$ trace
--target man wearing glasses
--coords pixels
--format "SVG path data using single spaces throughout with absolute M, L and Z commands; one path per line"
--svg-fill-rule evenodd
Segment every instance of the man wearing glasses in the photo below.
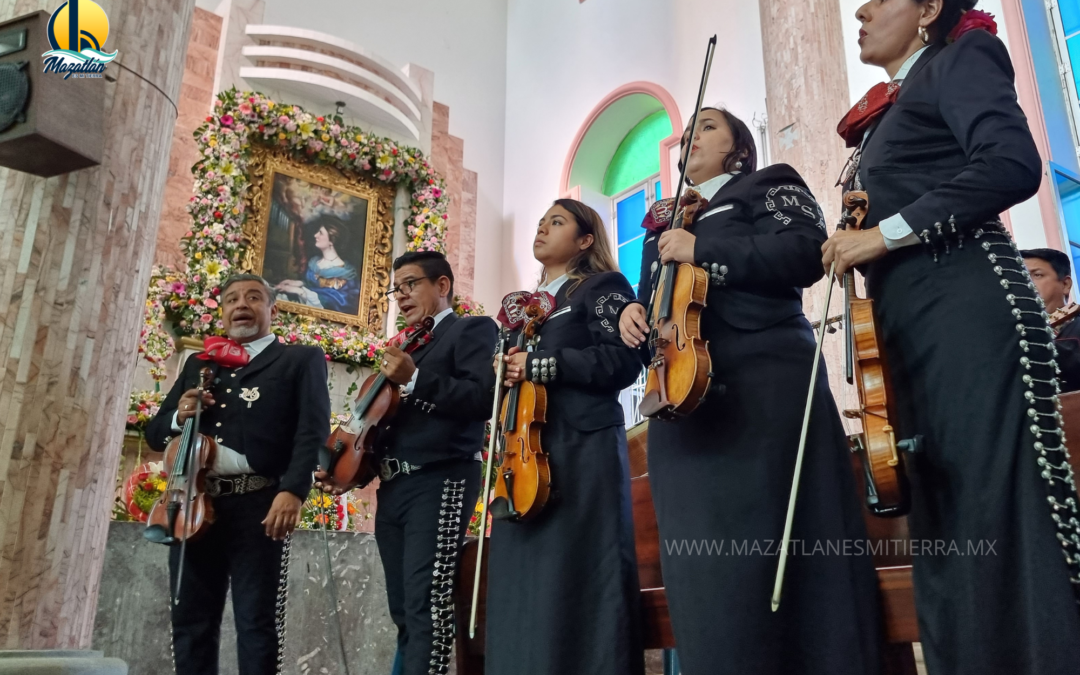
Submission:
M 380 369 L 390 381 L 400 386 L 404 398 L 395 416 L 379 435 L 380 478 L 375 519 L 375 535 L 385 573 L 390 614 L 398 629 L 398 646 L 403 675 L 447 672 L 453 636 L 452 589 L 457 553 L 478 497 L 481 469 L 478 461 L 484 441 L 484 425 L 490 415 L 495 381 L 491 365 L 497 337 L 496 323 L 488 317 L 458 317 L 453 310 L 453 271 L 443 255 L 436 252 L 409 252 L 393 262 L 395 287 L 388 292 L 408 324 L 414 325 L 431 315 L 435 321 L 432 341 L 408 354 L 395 347 L 387 348 Z

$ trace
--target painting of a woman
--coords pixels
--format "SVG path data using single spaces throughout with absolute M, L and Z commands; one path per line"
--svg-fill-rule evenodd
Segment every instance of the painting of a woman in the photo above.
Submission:
M 300 303 L 315 308 L 355 315 L 359 309 L 360 277 L 356 266 L 345 260 L 339 255 L 337 247 L 342 246 L 348 229 L 345 223 L 335 216 L 324 214 L 307 223 L 305 229 L 313 252 L 308 259 L 302 280 L 288 279 L 279 282 L 274 286 L 282 299 Z M 363 250 L 362 240 L 358 245 L 344 250 Z

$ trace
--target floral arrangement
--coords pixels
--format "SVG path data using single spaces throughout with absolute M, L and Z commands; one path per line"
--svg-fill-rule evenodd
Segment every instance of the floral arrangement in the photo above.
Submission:
M 194 166 L 195 192 L 188 206 L 193 225 L 180 244 L 189 262 L 183 292 L 171 294 L 165 305 L 178 320 L 179 331 L 192 335 L 205 335 L 221 329 L 215 317 L 218 304 L 218 285 L 240 262 L 246 244 L 241 235 L 246 213 L 245 195 L 249 187 L 247 168 L 253 142 L 282 149 L 313 164 L 331 166 L 343 171 L 371 174 L 377 180 L 388 183 L 404 183 L 411 191 L 411 216 L 407 222 L 408 250 L 444 250 L 447 199 L 441 178 L 420 151 L 345 125 L 340 116 L 316 116 L 295 105 L 280 105 L 261 93 L 230 90 L 220 93 L 206 122 L 193 133 L 202 157 Z
M 167 476 L 160 461 L 138 465 L 125 482 L 123 490 L 123 499 L 128 513 L 135 521 L 146 522 L 153 506 L 165 490 L 167 483 Z
M 487 483 L 485 481 L 484 470 L 487 466 L 488 453 L 488 449 L 490 442 L 491 424 L 489 421 L 485 426 L 485 441 L 484 448 L 481 452 L 482 458 L 480 483 L 481 491 L 468 525 L 467 532 L 468 536 L 480 537 L 480 522 L 485 495 L 483 493 L 484 487 Z M 486 525 L 484 530 L 485 536 L 489 536 L 492 519 L 489 512 Z M 494 482 L 497 474 L 497 467 L 493 461 L 491 472 L 491 485 L 494 486 Z
M 135 431 L 144 432 L 147 424 L 157 414 L 165 395 L 155 391 L 137 391 L 131 393 L 129 399 L 129 407 L 126 422 L 126 428 Z
M 302 508 L 300 528 L 314 530 L 327 529 L 333 531 L 347 529 L 348 519 L 348 514 L 342 497 L 334 497 L 313 487 Z
M 166 380 L 165 363 L 175 352 L 174 343 L 165 326 L 166 312 L 161 291 L 167 283 L 165 270 L 155 265 L 151 278 L 151 291 L 148 295 L 146 303 L 145 321 L 141 330 L 138 352 L 151 364 L 150 373 L 156 383 Z
M 455 314 L 461 317 L 472 316 L 478 316 L 485 315 L 485 310 L 481 304 L 472 300 L 469 296 L 455 295 L 453 301 L 453 307 Z
M 197 337 L 220 334 L 223 329 L 219 309 L 220 284 L 239 267 L 247 245 L 241 233 L 246 215 L 247 169 L 253 143 L 280 148 L 305 161 L 356 173 L 368 173 L 381 182 L 405 184 L 411 192 L 411 214 L 407 222 L 408 251 L 443 250 L 448 201 L 442 180 L 420 150 L 345 125 L 340 116 L 316 116 L 297 106 L 279 104 L 261 93 L 230 90 L 220 93 L 207 120 L 194 132 L 201 158 L 192 168 L 195 179 L 194 193 L 188 206 L 193 225 L 180 242 L 188 264 L 184 271 L 154 269 L 140 351 L 151 363 L 156 379 L 164 379 L 160 364 L 171 355 L 171 341 L 166 347 L 162 322 L 166 314 L 175 321 L 178 333 Z M 280 313 L 274 331 L 285 343 L 321 346 L 328 359 L 371 368 L 380 361 L 385 341 L 373 334 L 288 313 Z M 483 309 L 469 298 L 459 298 L 459 315 L 482 313 Z

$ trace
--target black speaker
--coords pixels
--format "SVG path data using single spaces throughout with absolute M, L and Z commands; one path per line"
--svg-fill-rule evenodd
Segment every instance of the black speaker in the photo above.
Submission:
M 67 173 L 100 164 L 103 156 L 105 87 L 114 85 L 102 77 L 66 77 L 59 73 L 44 73 L 43 54 L 51 49 L 46 32 L 50 14 L 41 10 L 0 24 L 0 166 L 46 177 Z

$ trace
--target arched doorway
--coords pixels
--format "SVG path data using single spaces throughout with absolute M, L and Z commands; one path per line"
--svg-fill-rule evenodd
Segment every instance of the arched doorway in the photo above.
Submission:
M 678 146 L 683 124 L 673 98 L 663 87 L 649 82 L 635 82 L 623 86 L 610 93 L 594 108 L 578 132 L 565 161 L 560 187 L 563 194 L 583 201 L 598 211 L 608 224 L 620 268 L 637 290 L 644 231 L 639 227 L 648 207 L 655 200 L 672 195 L 671 149 Z

